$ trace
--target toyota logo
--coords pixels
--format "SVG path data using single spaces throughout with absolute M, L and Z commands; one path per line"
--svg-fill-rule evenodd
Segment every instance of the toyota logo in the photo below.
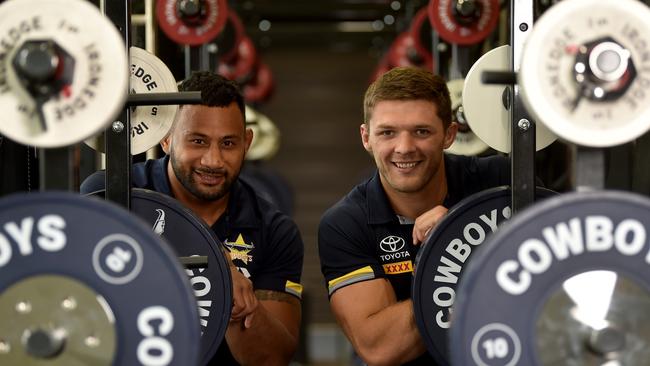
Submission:
M 403 238 L 395 236 L 388 236 L 381 240 L 380 244 L 380 248 L 385 252 L 391 253 L 396 252 L 404 248 L 405 244 L 405 240 Z

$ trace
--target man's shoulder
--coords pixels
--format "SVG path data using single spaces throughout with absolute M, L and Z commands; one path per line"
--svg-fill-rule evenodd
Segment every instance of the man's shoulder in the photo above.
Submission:
M 321 225 L 325 223 L 329 224 L 338 223 L 353 223 L 361 220 L 366 221 L 368 214 L 367 198 L 368 193 L 367 189 L 368 181 L 356 185 L 350 192 L 349 192 L 337 202 L 324 212 L 321 219 Z
M 509 169 L 510 161 L 507 157 L 496 154 L 495 155 L 481 156 L 469 156 L 449 154 L 445 154 L 447 162 L 452 166 L 473 173 L 486 171 L 490 171 L 496 169 Z
M 163 159 L 157 159 L 153 160 L 148 160 L 144 162 L 137 163 L 132 165 L 131 182 L 131 186 L 137 188 L 144 188 L 153 190 L 157 190 L 154 186 L 153 170 L 157 166 L 164 163 Z M 96 192 L 105 189 L 105 184 L 106 174 L 105 170 L 100 170 L 87 177 L 82 183 L 80 187 L 80 193 L 85 194 Z
M 238 179 L 238 185 L 236 197 L 234 197 L 240 205 L 245 205 L 248 207 L 239 207 L 245 211 L 246 215 L 253 215 L 266 227 L 276 225 L 280 223 L 286 223 L 290 225 L 295 225 L 293 219 L 286 213 L 281 210 L 277 205 L 261 195 L 259 193 L 250 183 L 241 179 Z
M 81 183 L 80 188 L 80 194 L 88 194 L 96 192 L 105 189 L 105 171 L 101 170 L 103 171 L 98 171 L 93 173 L 89 176 Z

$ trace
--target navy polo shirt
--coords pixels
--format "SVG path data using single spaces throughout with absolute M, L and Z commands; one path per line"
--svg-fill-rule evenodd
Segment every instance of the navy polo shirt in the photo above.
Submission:
M 398 302 L 410 298 L 413 264 L 419 246 L 412 245 L 413 223 L 399 217 L 394 211 L 381 184 L 379 175 L 376 171 L 374 176 L 357 186 L 323 215 L 319 226 L 318 239 L 321 268 L 330 296 L 338 289 L 351 284 L 377 278 L 387 278 L 394 289 Z M 510 184 L 510 169 L 509 160 L 503 156 L 472 157 L 444 154 L 448 193 L 443 205 L 450 208 L 464 198 L 472 194 L 492 187 Z M 426 353 L 408 365 L 435 365 L 434 360 Z
M 302 291 L 300 281 L 303 259 L 304 246 L 298 228 L 292 220 L 275 206 L 257 195 L 252 187 L 240 179 L 233 181 L 226 211 L 211 227 L 230 255 L 233 262 L 245 276 L 251 280 L 255 290 L 269 290 L 288 293 L 300 299 Z M 167 171 L 169 156 L 162 158 L 134 164 L 132 170 L 132 187 L 154 190 L 172 196 Z M 104 189 L 105 183 L 105 171 L 99 171 L 88 177 L 81 185 L 81 193 L 89 193 Z M 236 365 L 224 339 L 217 354 L 210 364 L 229 365 Z

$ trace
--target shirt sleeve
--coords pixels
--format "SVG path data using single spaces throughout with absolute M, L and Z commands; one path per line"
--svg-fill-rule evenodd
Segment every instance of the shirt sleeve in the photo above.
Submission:
M 329 296 L 342 287 L 363 281 L 386 277 L 383 268 L 376 255 L 374 244 L 370 239 L 373 235 L 366 223 L 366 219 L 362 211 L 356 214 L 348 207 L 339 206 L 326 212 L 320 222 L 318 234 L 318 246 L 322 272 L 327 286 Z
M 304 249 L 304 245 L 301 236 L 295 223 L 286 215 L 278 212 L 272 219 L 267 228 L 267 237 L 266 241 L 268 244 L 265 249 L 262 270 L 252 277 L 253 286 L 256 290 L 260 289 L 285 292 L 295 296 L 301 298 L 303 288 L 300 282 L 303 263 Z

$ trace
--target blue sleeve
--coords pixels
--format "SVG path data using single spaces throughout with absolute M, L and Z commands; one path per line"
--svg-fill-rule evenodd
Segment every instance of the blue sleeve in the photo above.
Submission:
M 370 234 L 368 226 L 359 213 L 353 213 L 343 207 L 336 207 L 327 211 L 323 216 L 320 223 L 318 233 L 318 248 L 321 265 L 321 270 L 325 279 L 329 297 L 338 289 L 355 283 L 385 277 L 385 272 L 375 252 L 374 244 L 369 242 L 368 238 Z
M 278 212 L 267 226 L 267 244 L 263 259 L 262 270 L 251 278 L 254 288 L 288 293 L 297 297 L 301 298 L 302 293 L 301 276 L 303 264 L 304 250 L 304 245 L 298 229 L 294 222 L 287 215 Z

